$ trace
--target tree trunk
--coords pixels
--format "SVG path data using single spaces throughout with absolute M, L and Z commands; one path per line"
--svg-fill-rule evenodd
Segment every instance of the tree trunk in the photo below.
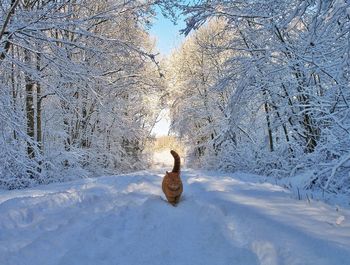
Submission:
M 11 79 L 12 97 L 13 111 L 16 115 L 17 105 L 17 92 L 16 88 L 15 71 L 15 66 L 13 62 L 11 64 Z M 13 130 L 13 135 L 15 141 L 17 138 L 17 133 L 16 129 Z M 12 46 L 12 57 L 15 58 L 14 52 L 15 54 L 14 47 L 15 46 Z
M 34 150 L 34 145 L 33 147 L 34 141 L 35 128 L 34 115 L 34 110 L 33 93 L 34 83 L 29 73 L 25 73 L 25 92 L 26 90 L 25 98 L 26 106 L 27 128 L 27 134 L 29 138 L 27 142 L 27 154 L 29 158 L 34 159 L 35 155 Z M 25 50 L 24 53 L 25 63 L 28 65 L 32 64 L 31 63 L 31 56 L 28 50 Z
M 266 113 L 267 127 L 268 131 L 269 143 L 270 151 L 272 152 L 274 151 L 273 138 L 271 125 L 269 109 L 269 106 L 267 102 L 264 103 L 265 115 Z
M 41 89 L 41 85 L 39 81 L 36 81 L 36 101 L 37 105 L 36 126 L 36 140 L 37 148 L 40 154 L 40 157 L 43 153 L 43 149 L 42 134 L 42 98 L 43 100 Z M 41 62 L 40 54 L 37 54 L 36 57 L 37 68 L 38 74 L 40 71 L 40 60 Z M 38 162 L 39 166 L 38 168 L 38 172 L 41 172 L 41 167 L 40 167 L 42 163 L 41 157 Z
M 4 22 L 0 32 L 0 43 L 1 45 L 1 41 L 4 36 L 10 34 L 5 32 L 15 12 L 15 10 L 20 1 L 18 0 L 11 0 L 11 7 L 6 17 L 4 18 Z M 11 39 L 11 35 L 10 35 L 6 38 L 8 38 L 4 43 L 4 48 L 3 48 L 1 53 L 0 54 L 0 64 L 5 57 L 11 46 L 10 39 Z

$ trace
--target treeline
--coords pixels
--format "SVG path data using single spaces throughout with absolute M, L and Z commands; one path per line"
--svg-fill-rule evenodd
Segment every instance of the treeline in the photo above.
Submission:
M 221 1 L 199 1 L 194 5 L 176 4 L 188 17 L 185 33 L 189 33 L 189 37 L 178 50 L 173 53 L 168 71 L 173 73 L 170 92 L 176 99 L 173 104 L 172 115 L 173 122 L 172 127 L 187 142 L 193 162 L 200 166 L 230 170 L 242 170 L 279 177 L 292 176 L 306 172 L 305 188 L 317 187 L 332 192 L 350 192 L 349 168 L 350 164 L 350 77 L 349 72 L 350 53 L 349 36 L 350 24 L 350 2 L 345 0 L 287 1 Z
M 166 150 L 170 151 L 171 150 L 176 150 L 177 152 L 182 154 L 185 153 L 184 146 L 178 140 L 175 136 L 159 136 L 153 140 L 152 147 L 151 147 L 154 152 Z
M 147 32 L 147 26 L 154 13 L 151 1 L 134 1 L 48 0 L 1 0 L 0 19 L 0 188 L 20 188 L 39 183 L 47 183 L 97 173 L 126 171 L 142 167 L 142 151 L 159 112 L 160 100 L 164 86 L 159 67 L 155 59 L 153 43 Z

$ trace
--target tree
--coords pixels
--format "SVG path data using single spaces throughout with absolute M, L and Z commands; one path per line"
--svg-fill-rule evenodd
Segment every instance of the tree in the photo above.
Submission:
M 228 90 L 213 90 L 212 86 L 217 82 L 225 67 L 223 63 L 228 57 L 230 53 L 226 50 L 221 48 L 214 50 L 206 45 L 216 46 L 225 45 L 225 40 L 221 39 L 223 30 L 226 24 L 219 20 L 217 21 L 212 21 L 208 26 L 201 29 L 190 37 L 172 56 L 168 72 L 171 73 L 170 93 L 175 100 L 173 102 L 172 115 L 173 122 L 172 127 L 182 136 L 187 140 L 191 147 L 192 158 L 197 157 L 199 161 L 208 159 L 207 155 L 213 152 L 215 155 L 220 149 L 220 145 L 217 140 L 221 133 L 221 128 L 224 126 L 227 113 L 225 111 L 228 100 L 227 96 Z
M 246 1 L 200 1 L 191 4 L 173 3 L 187 15 L 187 27 L 184 31 L 187 35 L 193 30 L 211 27 L 212 20 L 218 18 L 225 22 L 224 33 L 225 45 L 208 40 L 204 45 L 212 55 L 223 49 L 230 51 L 223 64 L 223 71 L 219 74 L 209 69 L 209 75 L 216 75 L 215 81 L 210 84 L 210 91 L 228 91 L 228 101 L 223 112 L 228 122 L 220 124 L 216 131 L 222 132 L 215 139 L 214 144 L 222 146 L 219 152 L 210 152 L 220 157 L 218 166 L 228 169 L 241 169 L 279 176 L 295 174 L 299 170 L 313 170 L 308 182 L 309 187 L 317 186 L 335 191 L 349 189 L 345 167 L 349 160 L 348 150 L 349 142 L 348 108 L 349 66 L 348 62 L 349 48 L 349 17 L 348 13 L 349 5 L 348 1 Z M 187 119 L 187 123 L 193 126 L 206 115 L 201 115 Z M 198 135 L 201 129 L 193 127 L 189 136 Z M 197 97 L 198 104 L 204 104 L 205 100 Z M 219 118 L 214 116 L 214 123 L 218 123 Z M 207 138 L 204 145 L 212 142 Z M 189 75 L 186 80 L 193 80 Z M 211 131 L 205 128 L 206 133 Z
M 153 15 L 152 1 L 105 1 L 99 2 L 87 0 L 81 1 L 11 1 L 2 1 L 1 15 L 0 48 L 0 63 L 1 81 L 0 100 L 4 107 L 0 118 L 1 134 L 0 145 L 4 147 L 0 154 L 0 186 L 11 188 L 23 187 L 37 183 L 44 183 L 84 175 L 90 175 L 97 171 L 125 171 L 142 166 L 143 147 L 159 110 L 159 102 L 163 92 L 164 81 L 160 76 L 160 70 L 153 53 L 153 45 L 147 33 L 147 24 Z M 152 105 L 148 102 L 152 96 Z

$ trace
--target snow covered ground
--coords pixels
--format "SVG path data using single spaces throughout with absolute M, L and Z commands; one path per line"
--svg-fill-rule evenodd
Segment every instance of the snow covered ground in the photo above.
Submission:
M 165 167 L 168 169 L 166 170 L 171 170 L 174 163 L 174 158 L 173 158 L 168 150 L 163 150 L 154 153 L 152 159 L 152 167 L 160 169 Z
M 293 264 L 341 265 L 350 264 L 350 210 L 331 206 L 317 201 L 295 200 L 288 190 L 272 184 L 255 182 L 253 177 L 238 173 L 231 176 L 189 170 L 181 172 L 184 183 L 184 198 L 176 208 L 164 202 L 160 186 L 164 169 L 154 171 L 144 171 L 126 175 L 104 177 L 59 184 L 55 184 L 19 191 L 0 192 L 0 264 L 9 265 L 31 265 L 54 264 L 71 265 L 78 264 L 139 265 L 143 264 L 158 265 L 216 265 Z

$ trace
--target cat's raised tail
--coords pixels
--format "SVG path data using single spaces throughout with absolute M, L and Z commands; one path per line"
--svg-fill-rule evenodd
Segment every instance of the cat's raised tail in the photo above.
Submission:
M 180 157 L 177 152 L 176 152 L 173 150 L 170 151 L 171 154 L 174 158 L 174 166 L 172 170 L 172 172 L 179 172 L 180 170 Z

